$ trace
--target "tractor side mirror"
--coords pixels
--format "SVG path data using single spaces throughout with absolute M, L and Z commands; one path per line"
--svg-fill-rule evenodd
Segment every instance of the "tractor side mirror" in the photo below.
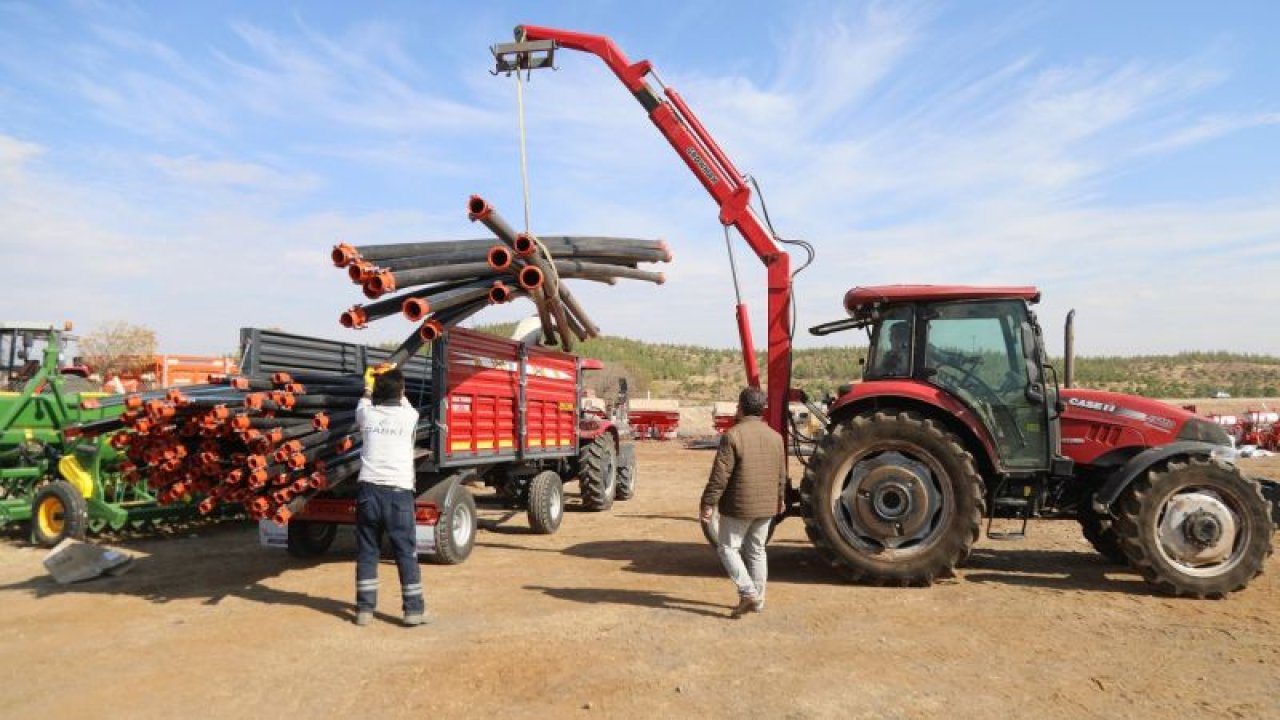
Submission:
M 1025 391 L 1025 397 L 1034 404 L 1043 404 L 1045 400 L 1044 389 L 1042 383 L 1038 381 L 1033 380 L 1027 383 Z

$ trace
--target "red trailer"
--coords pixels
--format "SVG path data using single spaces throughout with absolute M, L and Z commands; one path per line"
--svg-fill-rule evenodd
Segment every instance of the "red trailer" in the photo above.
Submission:
M 476 529 L 475 501 L 464 484 L 479 481 L 496 489 L 507 504 L 526 509 L 534 532 L 554 533 L 563 518 L 565 481 L 578 480 L 585 509 L 606 510 L 615 498 L 628 499 L 634 480 L 634 453 L 610 421 L 579 415 L 582 361 L 574 355 L 453 327 L 432 344 L 430 358 L 418 357 L 402 366 L 409 398 L 421 414 L 417 445 L 419 549 L 428 559 L 447 564 L 461 563 L 471 553 Z M 243 373 L 250 376 L 289 371 L 351 373 L 381 361 L 385 350 L 252 329 L 244 337 L 244 346 L 257 348 L 245 354 Z M 310 501 L 292 516 L 284 532 L 262 525 L 265 544 L 285 544 L 297 555 L 316 555 L 328 550 L 339 524 L 354 524 L 354 483 L 347 483 Z

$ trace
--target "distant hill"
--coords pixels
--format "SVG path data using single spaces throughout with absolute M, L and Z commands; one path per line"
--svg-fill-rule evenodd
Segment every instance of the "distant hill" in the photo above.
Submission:
M 1186 352 L 1173 355 L 1077 357 L 1076 372 L 1078 386 L 1138 394 L 1156 398 L 1207 398 L 1221 391 L 1236 397 L 1280 397 L 1280 357 L 1222 352 Z M 618 377 L 627 377 L 633 396 L 675 397 L 690 403 L 733 399 L 743 383 L 742 355 L 735 350 L 647 342 L 605 335 L 574 348 L 576 353 L 601 360 L 607 368 L 589 383 L 601 395 L 612 395 Z M 861 377 L 861 361 L 866 357 L 866 346 L 797 349 L 793 358 L 793 384 L 816 397 Z M 509 338 L 515 324 L 482 325 L 474 329 Z M 758 353 L 758 362 L 764 375 L 764 353 Z M 1061 371 L 1060 358 L 1052 362 Z

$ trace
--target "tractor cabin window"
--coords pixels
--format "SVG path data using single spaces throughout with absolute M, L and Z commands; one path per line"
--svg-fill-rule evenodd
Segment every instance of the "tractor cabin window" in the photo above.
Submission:
M 1029 379 L 1023 348 L 1022 323 L 1028 318 L 1025 304 L 1015 301 L 993 301 L 941 304 L 929 307 L 924 316 L 928 318 L 925 354 L 925 372 L 931 383 L 948 391 L 974 410 L 995 438 L 1003 465 L 1009 469 L 1034 469 L 1046 467 L 1048 459 L 1047 412 L 1043 401 L 1035 402 L 1028 393 Z
M 912 373 L 913 325 L 913 308 L 909 306 L 900 306 L 885 310 L 873 341 L 872 349 L 864 376 L 869 379 L 909 377 Z

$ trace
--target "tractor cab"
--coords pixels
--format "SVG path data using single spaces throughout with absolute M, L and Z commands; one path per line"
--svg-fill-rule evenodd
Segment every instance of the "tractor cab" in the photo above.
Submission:
M 69 322 L 62 327 L 49 323 L 2 321 L 0 325 L 0 391 L 21 391 L 27 382 L 43 369 L 62 374 L 78 374 L 82 366 L 71 364 L 73 358 L 68 354 L 71 349 L 69 345 L 74 339 L 68 334 L 71 328 Z
M 1056 453 L 1056 384 L 1047 381 L 1040 327 L 1029 306 L 1039 300 L 1039 291 L 1031 287 L 891 286 L 855 288 L 847 293 L 844 304 L 851 317 L 839 325 L 865 328 L 871 342 L 862 381 L 836 402 L 833 411 L 867 396 L 900 395 L 942 406 L 967 425 L 973 434 L 990 450 L 989 455 L 1001 474 L 1041 473 L 1049 470 Z
M 1047 397 L 1044 375 L 1041 333 L 1029 305 L 1039 300 L 1039 291 L 1029 288 L 910 287 L 856 288 L 845 295 L 845 304 L 851 315 L 869 319 L 870 347 L 863 380 L 904 380 L 930 384 L 960 401 L 980 420 L 995 448 L 1002 470 L 1045 470 L 1055 449 L 1050 441 L 1051 399 Z

